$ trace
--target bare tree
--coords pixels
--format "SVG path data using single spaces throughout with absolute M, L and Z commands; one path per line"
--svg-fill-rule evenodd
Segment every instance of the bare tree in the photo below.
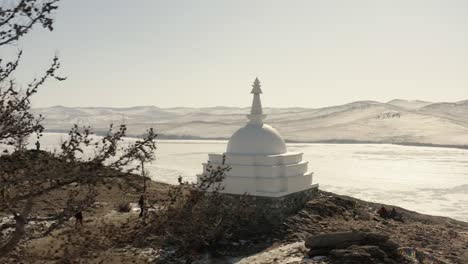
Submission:
M 22 91 L 18 88 L 14 78 L 14 74 L 21 61 L 23 52 L 19 51 L 15 59 L 11 61 L 5 61 L 0 57 L 0 143 L 13 145 L 23 140 L 33 133 L 41 133 L 44 128 L 40 123 L 42 117 L 34 117 L 30 110 L 30 99 L 47 80 L 52 78 L 61 81 L 66 79 L 57 75 L 56 72 L 60 67 L 60 63 L 57 57 L 53 58 L 52 62 L 41 78 L 34 79 L 28 84 L 26 89 Z M 59 0 L 17 0 L 15 1 L 2 1 L 0 8 L 0 47 L 17 42 L 22 37 L 26 34 L 36 25 L 41 25 L 49 30 L 53 30 L 53 18 L 54 12 L 58 7 Z
M 138 164 L 141 160 L 150 161 L 153 157 L 156 135 L 151 128 L 146 137 L 124 147 L 118 147 L 125 135 L 126 126 L 122 126 L 116 131 L 110 129 L 107 135 L 101 138 L 94 138 L 89 128 L 80 128 L 76 126 L 69 132 L 69 139 L 62 144 L 61 152 L 54 154 L 43 151 L 18 152 L 0 157 L 0 192 L 1 196 L 0 205 L 0 211 L 6 211 L 11 213 L 15 222 L 15 230 L 6 241 L 0 241 L 0 258 L 12 250 L 23 239 L 28 239 L 42 237 L 47 235 L 67 221 L 78 212 L 85 210 L 94 203 L 96 194 L 95 186 L 109 179 L 122 176 L 119 172 L 128 172 L 138 169 Z M 25 227 L 31 219 L 32 208 L 36 199 L 57 191 L 65 191 L 70 192 L 69 198 L 53 212 L 49 212 L 49 216 L 42 221 L 55 221 L 51 226 L 41 232 L 25 234 Z M 90 146 L 96 153 L 91 157 L 80 157 Z M 7 225 L 0 229 L 11 227 Z
M 31 98 L 48 79 L 65 80 L 56 73 L 60 67 L 60 61 L 55 56 L 43 76 L 32 81 L 25 90 L 20 90 L 13 76 L 24 54 L 20 50 L 14 60 L 7 62 L 0 58 L 0 143 L 19 146 L 13 153 L 0 155 L 0 213 L 10 215 L 10 221 L 0 225 L 0 263 L 4 257 L 12 258 L 18 246 L 34 239 L 48 236 L 68 222 L 77 212 L 86 211 L 95 203 L 98 187 L 106 184 L 114 179 L 123 179 L 129 173 L 140 170 L 143 177 L 143 192 L 146 192 L 147 178 L 144 166 L 154 159 L 156 133 L 150 128 L 144 137 L 130 144 L 122 144 L 126 133 L 126 126 L 122 125 L 116 128 L 111 125 L 106 135 L 99 137 L 94 136 L 91 128 L 75 126 L 69 132 L 68 139 L 62 142 L 60 152 L 54 153 L 41 150 L 38 140 L 35 150 L 26 150 L 22 146 L 28 137 L 35 136 L 40 137 L 45 128 L 41 125 L 42 117 L 31 114 Z M 215 167 L 209 166 L 207 175 L 198 183 L 191 183 L 180 181 L 179 185 L 171 187 L 166 201 L 159 204 L 158 211 L 148 215 L 149 221 L 137 221 L 138 228 L 133 230 L 129 237 L 143 239 L 145 243 L 151 243 L 144 234 L 151 233 L 159 237 L 163 242 L 176 245 L 178 254 L 190 261 L 193 251 L 214 248 L 220 241 L 234 239 L 252 218 L 253 211 L 244 196 L 228 197 L 221 195 L 222 184 L 228 166 Z M 0 6 L 0 47 L 16 42 L 37 24 L 53 31 L 53 16 L 59 0 L 18 0 L 9 2 L 10 6 Z M 53 203 L 47 201 L 57 193 L 66 198 Z M 46 216 L 40 214 L 38 208 L 45 204 L 49 206 Z M 16 256 L 18 262 L 22 261 L 20 256 Z M 99 238 L 100 234 L 96 234 L 93 238 Z
M 11 1 L 2 1 L 0 8 L 0 46 L 14 42 L 18 40 L 30 31 L 35 25 L 39 24 L 52 31 L 53 29 L 53 12 L 58 9 L 58 4 L 59 0 L 13 0 Z

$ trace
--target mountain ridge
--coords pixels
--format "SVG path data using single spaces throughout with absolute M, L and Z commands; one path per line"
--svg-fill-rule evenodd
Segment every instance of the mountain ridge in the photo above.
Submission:
M 348 141 L 352 142 L 401 143 L 447 145 L 468 145 L 468 99 L 451 103 L 396 99 L 385 103 L 376 101 L 358 101 L 345 104 L 320 108 L 289 107 L 285 108 L 265 107 L 264 111 L 268 116 L 266 123 L 272 124 L 288 141 L 301 142 L 337 142 Z M 162 108 L 155 106 L 139 106 L 119 108 L 113 107 L 76 107 L 54 106 L 43 108 L 34 108 L 33 113 L 44 116 L 44 125 L 47 131 L 67 131 L 73 124 L 90 125 L 99 133 L 106 133 L 109 123 L 123 123 L 127 125 L 131 136 L 137 136 L 142 134 L 150 127 L 154 127 L 160 134 L 175 138 L 229 138 L 239 127 L 244 125 L 249 111 L 249 107 L 225 107 L 221 106 L 197 108 L 193 107 L 182 107 Z

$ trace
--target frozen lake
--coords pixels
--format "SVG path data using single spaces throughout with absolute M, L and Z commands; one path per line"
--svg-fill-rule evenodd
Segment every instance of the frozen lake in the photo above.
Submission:
M 321 189 L 370 201 L 397 205 L 405 208 L 423 213 L 446 216 L 468 222 L 468 150 L 441 148 L 370 144 L 288 144 L 288 151 L 304 152 L 304 160 L 309 161 L 309 169 L 314 172 L 314 183 L 319 183 Z M 221 153 L 225 151 L 227 141 L 162 140 L 158 142 L 157 158 L 155 162 L 147 167 L 153 180 L 176 184 L 179 175 L 188 180 L 195 180 L 195 175 L 201 172 L 202 168 L 201 163 L 207 161 L 209 153 Z M 48 149 L 57 148 L 63 134 L 46 134 L 43 141 L 42 146 Z

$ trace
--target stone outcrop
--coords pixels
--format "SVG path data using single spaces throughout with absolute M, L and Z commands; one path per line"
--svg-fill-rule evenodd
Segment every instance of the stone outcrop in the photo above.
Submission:
M 397 262 L 389 258 L 388 254 L 379 247 L 377 246 L 359 246 L 355 245 L 349 247 L 345 249 L 340 249 L 332 250 L 329 257 L 330 263 L 351 264 L 390 264 L 403 263 L 401 262 Z
M 390 238 L 384 235 L 374 233 L 362 232 L 338 232 L 336 233 L 332 233 L 316 235 L 310 237 L 305 240 L 305 246 L 312 249 L 317 248 L 341 248 L 352 245 L 357 245 L 377 243 L 386 242 Z
M 398 263 L 393 260 L 400 260 L 402 257 L 398 250 L 398 245 L 390 240 L 388 236 L 376 233 L 366 232 L 338 232 L 312 236 L 305 239 L 305 246 L 310 249 L 308 256 L 329 255 L 332 262 L 332 264 L 334 260 L 339 261 L 334 263 L 359 263 L 363 264 L 368 263 Z

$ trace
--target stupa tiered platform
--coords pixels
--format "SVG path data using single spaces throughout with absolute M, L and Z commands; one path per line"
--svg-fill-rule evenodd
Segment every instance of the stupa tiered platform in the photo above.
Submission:
M 245 193 L 256 196 L 281 197 L 292 193 L 305 190 L 311 188 L 313 172 L 308 172 L 308 162 L 302 161 L 302 153 L 294 153 L 290 152 L 288 153 L 273 155 L 255 155 L 225 154 L 225 164 L 232 168 L 225 176 L 223 193 L 238 194 L 243 194 Z M 222 166 L 223 154 L 209 154 L 209 163 L 215 167 Z M 203 163 L 204 172 L 208 163 Z

